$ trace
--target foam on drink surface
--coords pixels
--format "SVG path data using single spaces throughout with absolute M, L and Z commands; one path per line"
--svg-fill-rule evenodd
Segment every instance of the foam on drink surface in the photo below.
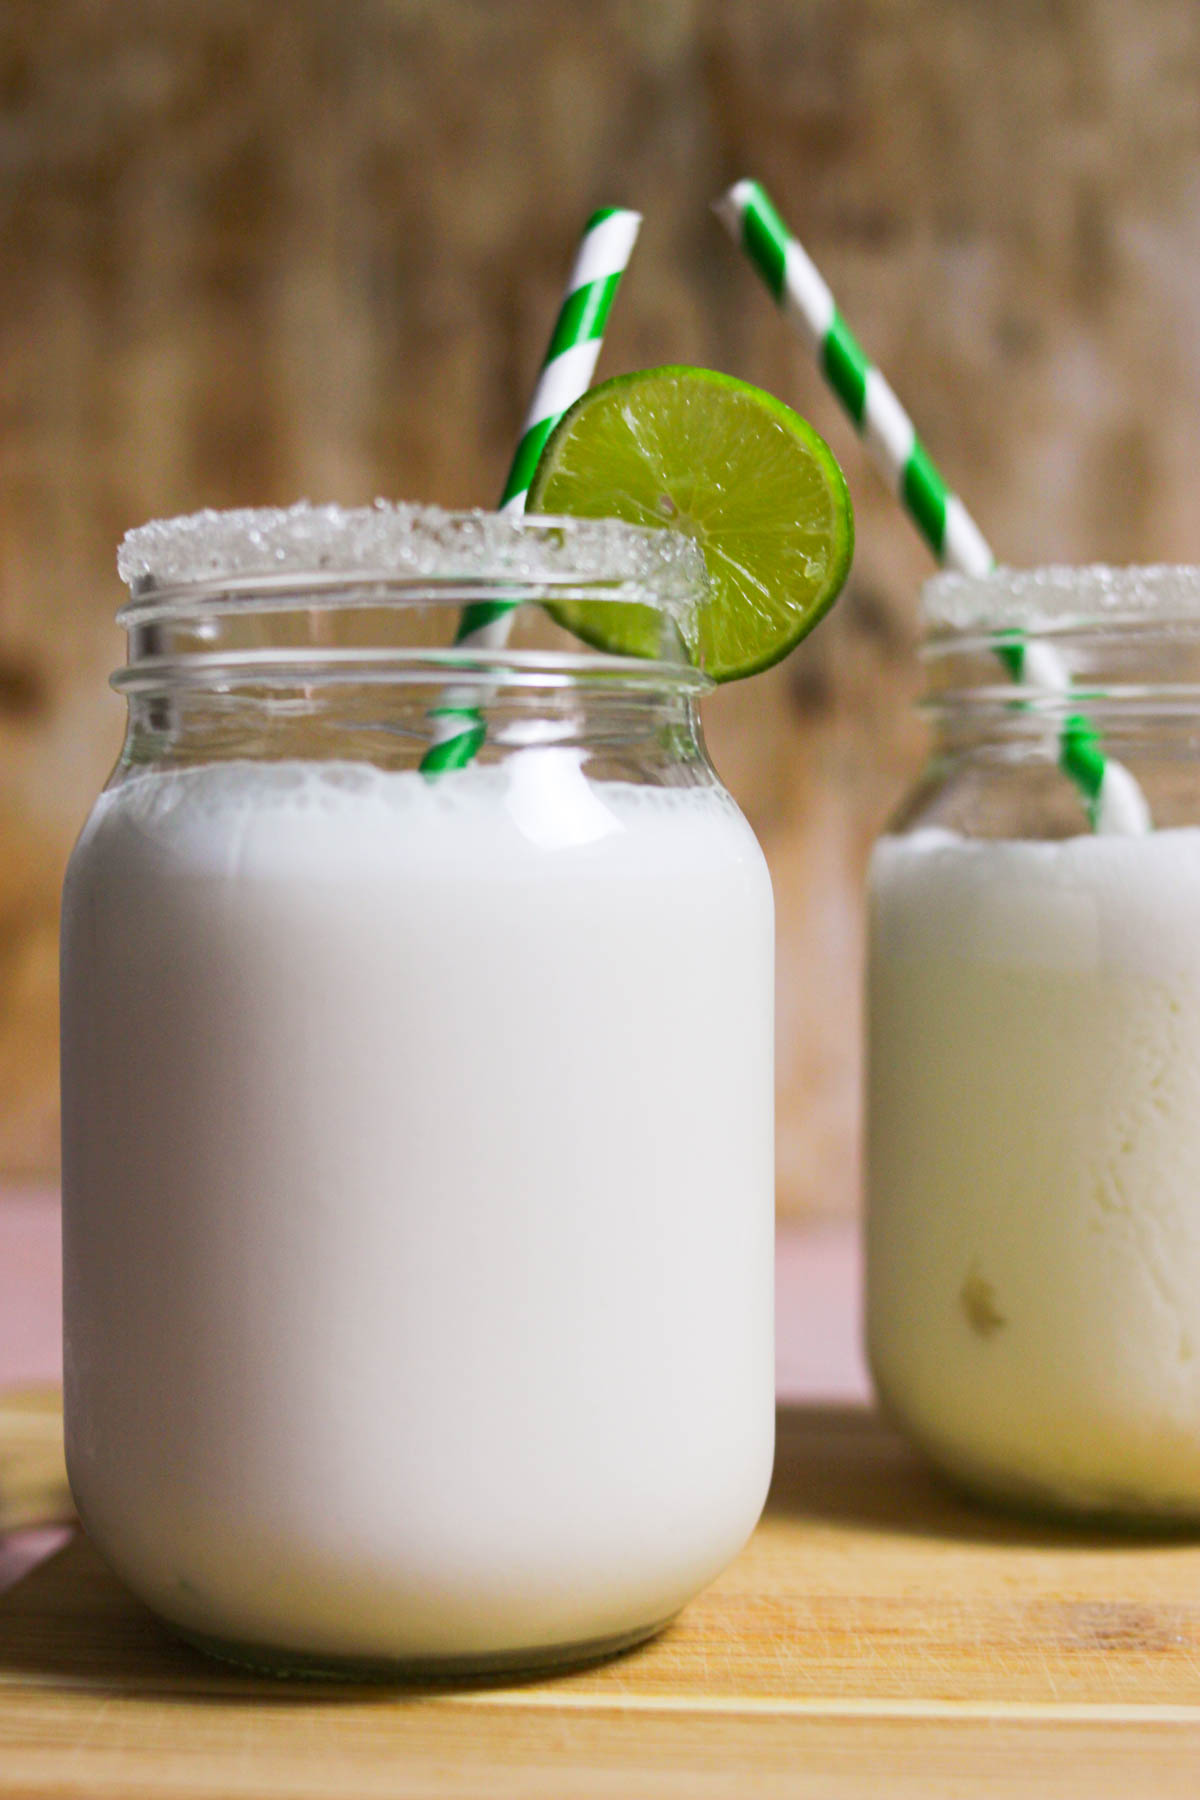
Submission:
M 524 868 L 552 874 L 553 853 L 613 839 L 604 857 L 592 860 L 592 873 L 618 870 L 626 863 L 672 866 L 680 856 L 709 860 L 712 829 L 723 830 L 725 848 L 754 864 L 760 852 L 731 799 L 716 787 L 665 788 L 589 781 L 573 751 L 530 750 L 505 767 L 478 767 L 456 772 L 454 781 L 430 781 L 411 771 L 391 772 L 360 763 L 234 762 L 132 776 L 100 797 L 88 833 L 124 832 L 199 872 L 279 876 L 300 865 L 313 880 L 341 881 L 346 859 L 393 873 L 398 866 L 423 879 L 490 879 Z

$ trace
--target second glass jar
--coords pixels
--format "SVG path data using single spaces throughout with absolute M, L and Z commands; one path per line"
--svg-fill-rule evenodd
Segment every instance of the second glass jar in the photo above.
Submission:
M 1200 1517 L 1200 924 L 1200 571 L 1162 569 L 1001 571 L 983 580 L 941 576 L 926 589 L 934 755 L 918 792 L 876 848 L 871 869 L 867 1227 L 869 1352 L 877 1385 L 890 1412 L 950 1475 L 986 1497 L 1038 1508 L 1124 1518 Z

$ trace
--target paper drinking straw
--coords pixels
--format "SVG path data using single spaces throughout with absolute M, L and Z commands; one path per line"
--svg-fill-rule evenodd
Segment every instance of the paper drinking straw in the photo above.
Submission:
M 590 385 L 613 300 L 637 238 L 642 215 L 629 209 L 605 208 L 594 213 L 586 225 L 499 504 L 499 511 L 521 515 L 539 457 L 555 425 Z M 463 766 L 473 760 L 485 738 L 485 725 L 477 709 L 452 697 L 433 711 L 434 738 L 419 767 L 430 775 Z M 456 646 L 485 649 L 501 648 L 507 640 L 517 603 L 494 600 L 465 607 L 455 638 Z
M 995 567 L 994 554 L 960 499 L 947 487 L 888 382 L 866 356 L 839 311 L 829 287 L 797 239 L 789 231 L 762 185 L 752 180 L 740 180 L 713 207 L 808 346 L 824 376 L 866 443 L 879 470 L 943 567 L 970 575 L 985 575 Z M 1097 832 L 1134 835 L 1153 827 L 1145 797 L 1127 768 L 1104 754 L 1099 731 L 1086 717 L 1074 713 L 1063 720 L 1058 732 L 1058 764 L 1081 792 L 1092 826 Z M 1013 679 L 1047 692 L 1069 691 L 1072 679 L 1063 660 L 1048 644 L 1027 642 L 1016 634 L 995 642 L 994 649 Z

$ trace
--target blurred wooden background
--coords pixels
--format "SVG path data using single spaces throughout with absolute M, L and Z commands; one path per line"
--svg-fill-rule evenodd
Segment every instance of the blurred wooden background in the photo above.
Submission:
M 604 201 L 640 206 L 647 224 L 606 345 L 603 372 L 668 360 L 711 363 L 771 387 L 812 417 L 846 463 L 859 513 L 859 552 L 851 588 L 818 634 L 787 665 L 708 704 L 713 755 L 766 845 L 779 897 L 780 1204 L 789 1211 L 846 1211 L 856 1204 L 861 884 L 867 845 L 920 763 L 913 609 L 926 558 L 788 333 L 706 210 L 716 192 L 743 172 L 765 178 L 838 292 L 845 312 L 907 400 L 937 457 L 1008 559 L 1200 559 L 1200 9 L 1187 0 L 554 0 L 536 6 L 473 0 L 187 0 L 5 0 L 0 13 L 0 1172 L 35 1177 L 56 1167 L 55 900 L 65 854 L 120 742 L 121 709 L 104 680 L 119 656 L 113 547 L 124 528 L 148 516 L 209 505 L 397 495 L 483 505 L 495 496 L 582 217 Z

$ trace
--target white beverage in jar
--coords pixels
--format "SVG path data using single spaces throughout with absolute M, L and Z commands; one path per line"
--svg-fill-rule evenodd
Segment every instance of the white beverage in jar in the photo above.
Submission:
M 163 1617 L 203 1637 L 384 1660 L 467 1658 L 619 1637 L 667 1618 L 726 1563 L 754 1527 L 772 1462 L 772 933 L 769 879 L 752 833 L 722 790 L 589 782 L 571 750 L 528 751 L 437 783 L 352 762 L 234 762 L 128 775 L 102 797 L 75 850 L 63 918 L 68 1453 L 72 1484 L 87 1528 L 114 1567 Z
M 1081 836 L 1061 842 L 974 842 L 931 828 L 878 844 L 871 869 L 868 1263 L 870 1356 L 878 1386 L 893 1412 L 946 1469 L 987 1492 L 1078 1509 L 1152 1514 L 1200 1512 L 1200 830 L 1186 828 L 1136 838 Z

